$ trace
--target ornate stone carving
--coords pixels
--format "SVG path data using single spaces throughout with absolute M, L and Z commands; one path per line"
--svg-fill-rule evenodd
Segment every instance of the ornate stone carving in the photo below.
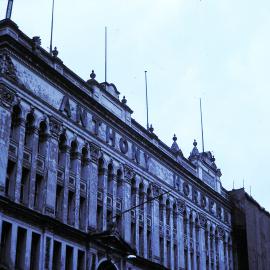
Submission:
M 155 197 L 159 196 L 161 192 L 159 191 L 161 191 L 161 187 L 159 185 L 155 184 L 153 184 L 153 193 L 154 197 Z
M 0 52 L 0 74 L 1 74 L 15 81 L 18 81 L 17 73 L 16 68 L 13 63 L 11 58 L 8 52 Z
M 225 235 L 225 231 L 223 227 L 219 226 L 217 228 L 218 236 L 219 237 L 217 238 L 224 239 Z
M 0 104 L 7 108 L 11 108 L 11 107 L 14 102 L 15 98 L 14 94 L 4 87 L 0 85 Z
M 206 216 L 201 213 L 199 213 L 199 225 L 203 228 L 205 228 L 207 223 L 207 219 Z
M 57 136 L 59 136 L 62 129 L 62 122 L 56 118 L 52 116 L 50 116 L 50 118 L 48 119 L 50 119 L 49 123 L 51 135 L 57 138 L 59 137 Z
M 124 176 L 125 180 L 130 181 L 131 181 L 131 180 L 134 176 L 134 172 L 132 168 L 125 164 L 124 165 Z
M 178 199 L 177 202 L 180 215 L 183 215 L 186 208 L 185 202 L 182 200 Z
M 190 188 L 187 182 L 184 182 L 183 185 L 183 192 L 185 196 L 189 196 L 190 190 Z
M 100 151 L 100 147 L 99 146 L 92 142 L 90 142 L 89 145 L 90 149 L 90 153 L 91 159 L 94 163 L 97 163 L 98 161 Z
M 217 218 L 221 219 L 222 217 L 222 209 L 220 205 L 217 205 Z

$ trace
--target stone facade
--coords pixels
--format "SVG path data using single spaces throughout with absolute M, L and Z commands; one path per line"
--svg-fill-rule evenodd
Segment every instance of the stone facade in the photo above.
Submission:
M 127 99 L 119 100 L 119 93 L 113 84 L 97 82 L 93 71 L 88 81 L 84 81 L 65 66 L 55 52 L 51 55 L 44 50 L 38 37 L 31 39 L 21 32 L 11 20 L 0 21 L 0 205 L 1 266 L 11 269 L 134 269 L 216 269 L 233 270 L 233 260 L 231 215 L 232 207 L 227 191 L 221 186 L 221 173 L 215 163 L 215 159 L 210 152 L 199 153 L 195 141 L 189 159 L 184 157 L 174 135 L 172 147 L 165 145 L 151 129 L 147 130 L 131 118 L 132 111 L 127 105 Z
M 270 227 L 270 214 L 255 201 L 251 196 L 247 194 L 243 188 L 241 189 L 233 190 L 230 192 L 232 200 L 234 204 L 233 211 L 233 229 L 234 247 L 237 251 L 235 255 L 235 269 L 255 269 L 257 270 L 270 269 L 270 257 L 268 256 L 270 253 L 270 233 L 269 235 Z

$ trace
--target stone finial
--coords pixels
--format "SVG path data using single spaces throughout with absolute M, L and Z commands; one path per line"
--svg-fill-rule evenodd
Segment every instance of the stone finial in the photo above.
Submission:
M 38 51 L 39 51 L 41 44 L 41 40 L 39 36 L 34 36 L 32 39 L 32 43 L 33 41 L 32 46 L 33 51 L 37 52 Z
M 173 143 L 171 147 L 171 149 L 174 154 L 178 154 L 182 155 L 182 152 L 178 145 L 176 141 L 177 141 L 177 138 L 175 134 L 174 134 L 173 138 L 171 139 L 173 139 Z
M 154 127 L 153 129 L 152 123 L 149 128 L 149 130 L 152 134 L 154 131 Z
M 190 154 L 189 160 L 190 159 L 194 159 L 195 157 L 195 159 L 199 157 L 200 155 L 200 154 L 197 148 L 197 142 L 194 138 L 193 146 L 194 146 Z
M 124 105 L 125 104 L 127 103 L 127 99 L 125 97 L 124 95 L 121 101 Z
M 52 52 L 53 57 L 56 58 L 57 57 L 59 53 L 56 46 L 55 48 L 54 46 L 54 50 Z
M 94 71 L 93 69 L 90 75 L 90 77 L 93 81 L 96 77 L 96 73 L 95 75 Z

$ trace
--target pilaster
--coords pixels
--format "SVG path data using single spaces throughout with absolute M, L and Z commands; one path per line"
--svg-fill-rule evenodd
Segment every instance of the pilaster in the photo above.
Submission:
M 3 194 L 5 192 L 6 176 L 7 167 L 8 159 L 10 135 L 11 117 L 11 113 L 12 105 L 14 101 L 15 98 L 13 93 L 3 86 L 1 84 L 0 89 L 0 147 L 1 151 L 0 160 L 0 194 Z
M 88 202 L 89 200 L 88 217 L 88 229 L 93 231 L 96 230 L 97 226 L 97 202 L 98 182 L 98 158 L 100 150 L 100 148 L 96 145 L 94 143 L 90 143 L 90 156 L 91 156 L 89 177 L 88 182 L 89 192 Z
M 157 196 L 159 195 L 159 187 L 155 186 L 153 188 L 154 197 L 157 197 L 157 198 L 153 200 L 153 207 L 152 226 L 152 256 L 154 261 L 158 263 L 160 262 L 160 242 L 159 229 L 160 231 L 159 224 L 159 199 Z
M 38 134 L 38 130 L 37 128 L 33 128 L 31 138 L 32 145 L 31 150 L 32 155 L 31 166 L 30 176 L 29 183 L 30 183 L 29 188 L 29 207 L 33 209 L 34 207 L 35 188 L 36 176 L 37 157 L 38 157 L 37 151 L 38 149 L 38 138 L 39 140 Z M 43 172 L 44 174 L 44 171 Z
M 125 164 L 124 169 L 124 177 L 122 185 L 123 185 L 122 190 L 123 191 L 122 196 L 122 212 L 126 210 L 131 208 L 131 200 L 132 202 L 131 193 L 131 179 L 133 178 L 134 174 L 133 170 L 127 166 Z M 125 212 L 127 213 L 122 214 L 122 225 L 123 237 L 126 242 L 131 243 L 131 211 Z
M 49 143 L 48 148 L 46 160 L 47 168 L 47 183 L 45 193 L 46 191 L 45 200 L 45 214 L 54 217 L 55 213 L 55 209 L 56 191 L 57 176 L 58 166 L 58 137 L 61 129 L 61 125 L 60 121 L 53 117 L 50 117 L 50 131 L 51 135 L 49 139 Z
M 199 217 L 199 241 L 200 259 L 200 269 L 206 269 L 206 255 L 205 238 L 205 233 L 206 223 L 207 221 L 205 216 L 200 214 Z
M 15 202 L 19 203 L 20 201 L 20 195 L 22 175 L 22 171 L 24 156 L 24 147 L 25 127 L 25 119 L 21 118 L 18 124 L 18 131 L 17 136 L 18 134 L 17 141 L 18 145 L 17 154 L 17 162 L 15 183 L 15 187 L 14 194 L 11 194 L 11 197 L 15 196 L 14 197 Z
M 178 211 L 179 215 L 177 217 L 177 224 L 178 228 L 177 229 L 178 255 L 178 259 L 179 263 L 178 263 L 180 270 L 185 269 L 184 250 L 184 217 L 183 217 L 185 206 L 184 202 L 180 200 L 178 200 Z

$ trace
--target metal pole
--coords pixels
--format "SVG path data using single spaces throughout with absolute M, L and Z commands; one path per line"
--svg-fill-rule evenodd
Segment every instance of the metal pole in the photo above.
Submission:
M 50 52 L 52 55 L 52 49 L 53 51 L 52 47 L 53 33 L 54 18 L 54 0 L 53 0 L 52 5 L 52 10 L 51 25 L 51 30 L 50 45 Z
M 12 12 L 13 0 L 8 0 L 8 3 L 6 13 L 6 19 L 10 19 L 11 17 Z
M 201 124 L 201 129 L 202 143 L 202 149 L 204 153 L 204 138 L 203 127 L 203 123 L 202 110 L 201 97 L 200 100 L 200 110 Z
M 147 118 L 147 131 L 149 128 L 149 124 L 148 109 L 148 96 L 147 81 L 147 71 L 145 71 L 145 82 L 146 96 L 146 104 Z
M 107 27 L 105 27 L 105 82 L 107 82 Z

